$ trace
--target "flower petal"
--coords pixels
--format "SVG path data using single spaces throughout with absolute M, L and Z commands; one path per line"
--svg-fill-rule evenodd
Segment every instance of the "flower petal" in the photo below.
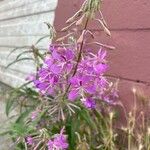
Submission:
M 94 68 L 95 72 L 100 74 L 104 73 L 107 69 L 108 68 L 106 64 L 100 64 L 102 63 L 95 65 L 94 64 Z
M 77 98 L 79 95 L 79 91 L 75 89 L 73 90 L 71 90 L 68 95 L 68 99 L 72 101 L 74 101 L 76 98 L 77 100 Z
M 57 65 L 54 64 L 52 65 L 50 70 L 55 74 L 59 74 L 61 71 L 61 67 Z
M 94 94 L 96 92 L 96 88 L 95 85 L 91 85 L 89 86 L 88 86 L 84 88 L 86 92 L 90 94 Z
M 82 101 L 85 106 L 86 107 L 90 109 L 94 109 L 96 107 L 96 103 L 94 99 L 90 98 L 85 98 L 87 99 L 83 99 Z

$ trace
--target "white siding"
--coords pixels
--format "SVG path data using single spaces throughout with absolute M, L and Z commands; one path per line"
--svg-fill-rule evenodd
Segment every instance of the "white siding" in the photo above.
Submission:
M 54 12 L 57 4 L 57 0 L 11 0 L 13 1 L 7 0 L 0 0 L 0 81 L 7 84 L 11 86 L 18 86 L 23 83 L 26 76 L 34 71 L 34 65 L 28 60 L 29 61 L 24 61 L 14 65 L 7 69 L 5 68 L 7 64 L 14 60 L 16 55 L 20 52 L 26 50 L 24 49 L 17 51 L 9 57 L 8 56 L 9 52 L 15 47 L 30 46 L 35 43 L 38 39 L 48 34 L 49 32 L 46 25 L 45 26 L 44 22 L 48 22 L 52 24 L 53 24 L 54 18 Z M 42 47 L 47 48 L 50 41 L 49 42 L 48 38 L 42 41 L 38 46 L 44 48 Z

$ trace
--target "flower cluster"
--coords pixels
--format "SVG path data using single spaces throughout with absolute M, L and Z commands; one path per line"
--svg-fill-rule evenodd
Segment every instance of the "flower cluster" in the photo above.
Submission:
M 40 91 L 42 94 L 53 95 L 58 94 L 58 92 L 61 88 L 61 90 L 65 90 L 65 83 L 67 86 L 67 77 L 70 73 L 73 67 L 73 60 L 75 56 L 74 51 L 70 49 L 63 48 L 57 47 L 50 47 L 50 51 L 51 55 L 46 58 L 43 66 L 38 72 L 38 80 L 35 80 L 34 82 L 36 86 Z
M 48 150 L 56 150 L 54 149 L 59 150 L 66 150 L 68 147 L 69 146 L 66 138 L 66 135 L 63 134 L 64 130 L 64 128 L 63 128 L 60 133 L 61 134 L 56 134 L 54 138 L 50 140 L 49 139 L 47 146 L 48 144 Z
M 79 62 L 77 62 L 77 58 L 76 56 L 77 50 L 73 48 L 50 46 L 50 54 L 45 60 L 43 65 L 39 70 L 37 74 L 38 78 L 34 81 L 35 86 L 39 89 L 42 94 L 54 96 L 59 94 L 63 95 L 68 87 L 69 86 L 68 94 L 67 96 L 69 100 L 73 101 L 79 99 L 80 99 L 83 104 L 88 108 L 95 108 L 96 104 L 95 100 L 97 99 L 101 99 L 106 96 L 104 95 L 107 87 L 109 83 L 105 78 L 104 76 L 103 76 L 106 71 L 108 67 L 106 63 L 105 56 L 106 58 L 106 51 L 101 50 L 101 49 L 96 53 L 89 52 L 83 53 Z

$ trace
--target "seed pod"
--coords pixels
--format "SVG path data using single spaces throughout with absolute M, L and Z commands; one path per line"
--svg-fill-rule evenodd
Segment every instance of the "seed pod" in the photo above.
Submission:
M 85 14 L 83 15 L 82 16 L 76 23 L 76 26 L 79 26 L 83 24 L 86 18 Z
M 76 23 L 76 21 L 73 22 L 67 26 L 60 30 L 62 31 L 66 31 Z
M 71 23 L 75 20 L 82 15 L 85 10 L 85 7 L 87 3 L 87 0 L 85 1 L 84 2 L 81 7 L 79 11 L 78 11 L 71 17 L 65 22 L 68 23 L 66 24 Z
M 87 30 L 83 30 L 83 31 L 78 40 L 77 41 L 78 44 L 82 43 L 84 39 L 84 35 L 86 31 Z
M 74 33 L 70 33 L 66 35 L 57 39 L 56 42 L 59 42 L 64 40 L 69 36 Z
M 111 36 L 111 34 L 108 28 L 104 25 L 103 21 L 99 20 L 101 19 L 96 19 L 101 25 L 105 33 L 109 36 Z
M 87 6 L 87 0 L 85 1 L 84 2 L 81 7 L 80 10 L 85 11 L 85 7 Z
M 104 25 L 108 28 L 108 26 L 105 20 L 101 11 L 100 9 L 99 12 L 99 13 L 101 17 L 101 19 Z
M 93 42 L 93 44 L 96 44 L 103 47 L 107 48 L 111 50 L 115 50 L 115 47 L 113 46 L 108 45 L 97 42 Z
M 87 30 L 86 33 L 89 33 L 92 38 L 94 39 L 95 38 L 93 33 L 89 30 Z
M 68 24 L 69 23 L 72 23 L 76 18 L 81 16 L 83 12 L 80 10 L 77 12 L 65 22 Z

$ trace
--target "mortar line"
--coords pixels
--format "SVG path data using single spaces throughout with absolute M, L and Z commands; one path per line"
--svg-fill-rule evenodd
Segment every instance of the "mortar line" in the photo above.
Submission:
M 107 74 L 104 76 L 109 77 L 116 78 L 117 79 L 124 80 L 132 82 L 144 84 L 148 86 L 150 86 L 150 82 L 143 81 L 141 80 L 131 79 L 124 77 L 112 75 Z

